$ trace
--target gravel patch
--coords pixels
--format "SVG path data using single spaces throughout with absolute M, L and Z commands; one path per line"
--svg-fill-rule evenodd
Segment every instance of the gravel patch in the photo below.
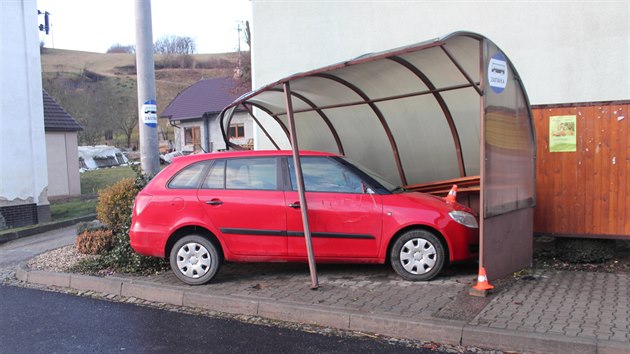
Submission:
M 31 270 L 37 270 L 55 272 L 66 272 L 71 267 L 81 260 L 86 259 L 93 259 L 99 256 L 91 255 L 79 254 L 74 245 L 70 245 L 43 253 L 29 260 L 27 264 Z

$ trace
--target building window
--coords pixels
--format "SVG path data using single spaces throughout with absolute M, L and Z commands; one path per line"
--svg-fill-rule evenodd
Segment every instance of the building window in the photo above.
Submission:
M 195 146 L 200 145 L 201 141 L 200 127 L 192 127 L 190 128 L 184 128 L 184 144 L 187 145 L 191 145 Z
M 244 130 L 244 124 L 231 124 L 229 128 L 229 138 L 241 138 L 245 137 Z

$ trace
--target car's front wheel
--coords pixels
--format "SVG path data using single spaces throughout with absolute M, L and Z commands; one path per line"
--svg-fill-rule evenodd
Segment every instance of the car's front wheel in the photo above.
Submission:
M 217 273 L 221 265 L 221 261 L 218 249 L 212 241 L 200 235 L 188 235 L 177 241 L 171 250 L 169 259 L 171 267 L 178 279 L 190 285 L 200 285 L 209 282 Z
M 401 235 L 394 243 L 390 252 L 390 260 L 392 267 L 396 273 L 406 280 L 419 281 L 429 280 L 435 277 L 441 270 L 444 264 L 445 252 L 444 247 L 439 238 L 429 231 L 425 230 L 410 230 Z

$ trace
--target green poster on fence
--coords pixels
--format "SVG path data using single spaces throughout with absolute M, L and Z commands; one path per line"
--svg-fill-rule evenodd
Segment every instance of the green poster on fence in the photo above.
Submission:
M 570 116 L 550 116 L 549 135 L 549 152 L 576 152 L 576 118 L 575 114 Z

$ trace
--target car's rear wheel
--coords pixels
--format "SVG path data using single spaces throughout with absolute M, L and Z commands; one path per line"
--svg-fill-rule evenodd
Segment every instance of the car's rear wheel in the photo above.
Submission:
M 440 272 L 444 265 L 445 251 L 444 246 L 439 238 L 429 231 L 425 230 L 410 230 L 401 235 L 394 243 L 390 252 L 390 260 L 392 267 L 396 273 L 406 280 L 417 281 L 429 280 L 433 278 Z
M 169 259 L 171 267 L 178 279 L 190 285 L 198 285 L 207 283 L 215 276 L 219 269 L 221 264 L 220 254 L 214 243 L 207 238 L 200 235 L 188 235 L 177 241 L 171 250 Z

